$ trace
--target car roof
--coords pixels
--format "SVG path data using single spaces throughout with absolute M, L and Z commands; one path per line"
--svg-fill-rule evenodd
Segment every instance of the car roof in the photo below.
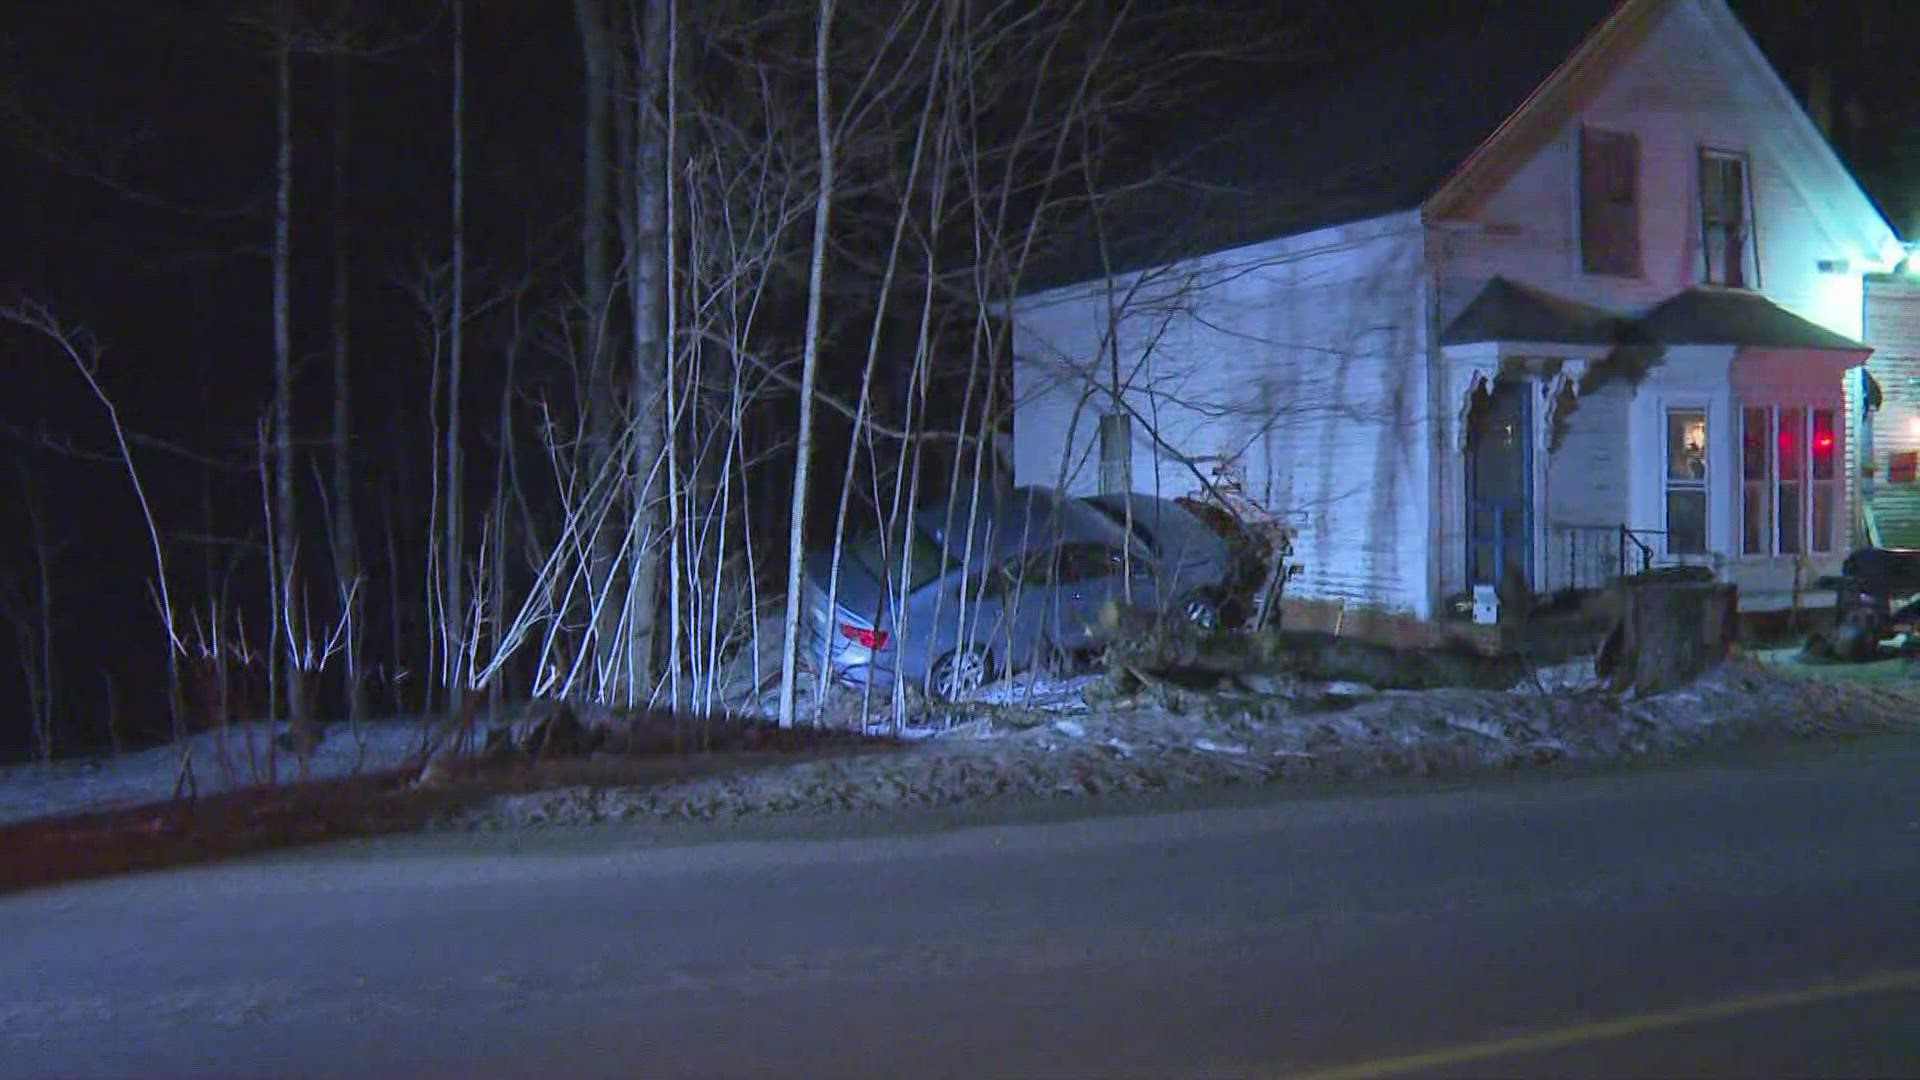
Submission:
M 1001 491 L 981 491 L 971 537 L 973 555 L 990 559 L 1016 554 L 1062 540 L 1116 542 L 1121 534 L 1109 522 L 1071 497 L 1059 496 L 1049 487 L 1029 486 Z M 968 521 L 976 508 L 970 493 L 929 504 L 915 515 L 921 527 L 954 558 L 960 558 L 969 543 Z

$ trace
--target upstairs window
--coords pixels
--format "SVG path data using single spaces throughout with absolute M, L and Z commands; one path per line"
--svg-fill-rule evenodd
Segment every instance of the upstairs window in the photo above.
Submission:
M 1706 283 L 1734 288 L 1749 288 L 1753 283 L 1753 236 L 1748 163 L 1743 155 L 1702 149 L 1699 160 L 1701 240 L 1703 279 Z
M 1636 136 L 1583 127 L 1581 134 L 1580 171 L 1580 244 L 1583 267 L 1586 273 L 1636 277 L 1640 271 L 1638 194 L 1639 146 Z

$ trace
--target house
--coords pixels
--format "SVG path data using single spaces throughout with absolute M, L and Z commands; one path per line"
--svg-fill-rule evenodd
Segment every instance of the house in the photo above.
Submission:
M 1288 618 L 1399 638 L 1427 636 L 1463 611 L 1477 589 L 1522 581 L 1535 596 L 1596 587 L 1626 568 L 1693 562 L 1736 584 L 1747 611 L 1831 602 L 1809 591 L 1865 533 L 1859 442 L 1890 439 L 1865 424 L 1868 280 L 1896 277 L 1904 254 L 1896 235 L 1722 0 L 1520 3 L 1483 24 L 1216 118 L 1217 139 L 1182 152 L 1160 181 L 1110 205 L 1094 244 L 1068 249 L 1013 306 L 1016 482 L 1189 494 L 1225 483 L 1299 530 Z M 1902 319 L 1920 358 L 1920 290 L 1910 290 Z

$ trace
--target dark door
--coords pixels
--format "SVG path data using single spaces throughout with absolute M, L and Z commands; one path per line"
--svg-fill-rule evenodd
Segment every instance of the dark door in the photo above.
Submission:
M 1531 398 L 1525 382 L 1497 382 L 1491 394 L 1478 397 L 1468 415 L 1467 464 L 1467 491 L 1469 528 L 1468 577 L 1470 585 L 1498 585 L 1505 574 L 1514 572 L 1531 588 L 1532 523 Z

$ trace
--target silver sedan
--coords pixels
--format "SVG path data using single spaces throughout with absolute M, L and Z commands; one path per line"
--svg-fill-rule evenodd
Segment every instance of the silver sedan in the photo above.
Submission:
M 1099 610 L 1110 601 L 1161 611 L 1176 611 L 1205 628 L 1215 626 L 1229 570 L 1227 548 L 1203 522 L 1173 502 L 1141 494 L 1085 500 L 1056 496 L 1051 489 L 1031 487 L 937 502 L 848 544 L 834 582 L 832 551 L 813 551 L 807 559 L 805 655 L 840 681 L 884 685 L 901 676 L 944 698 L 961 697 L 1001 674 L 1068 657 L 1097 645 Z

